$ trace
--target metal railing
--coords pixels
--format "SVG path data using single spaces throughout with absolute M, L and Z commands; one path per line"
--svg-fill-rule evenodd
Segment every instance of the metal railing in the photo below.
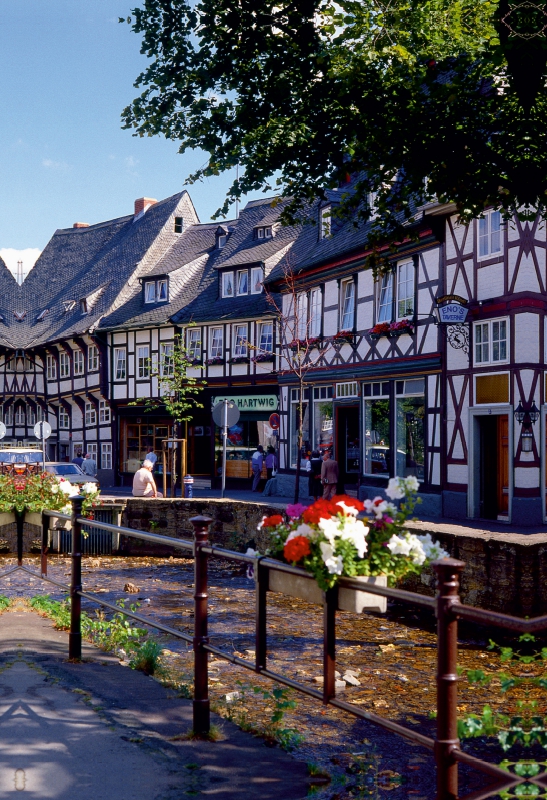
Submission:
M 210 729 L 210 707 L 208 689 L 208 657 L 209 653 L 373 724 L 433 751 L 437 772 L 437 800 L 458 800 L 458 764 L 466 764 L 493 778 L 496 782 L 459 800 L 483 800 L 526 783 L 536 786 L 543 790 L 547 789 L 547 772 L 523 778 L 463 751 L 457 736 L 457 703 L 458 619 L 526 634 L 547 629 L 547 616 L 523 619 L 462 604 L 458 595 L 461 574 L 466 564 L 454 559 L 442 559 L 432 564 L 437 577 L 437 592 L 434 598 L 399 589 L 379 586 L 367 586 L 366 592 L 432 610 L 437 616 L 437 659 L 436 736 L 432 738 L 338 698 L 335 693 L 337 587 L 325 592 L 323 603 L 323 690 L 316 690 L 267 668 L 267 598 L 270 569 L 315 580 L 303 570 L 267 557 L 254 557 L 211 545 L 209 539 L 210 517 L 196 516 L 190 520 L 194 529 L 193 542 L 95 521 L 93 527 L 184 551 L 194 557 L 194 636 L 189 635 L 129 610 L 122 611 L 127 617 L 192 644 L 194 655 L 193 727 L 196 734 L 207 734 Z M 43 511 L 42 522 L 41 573 L 37 573 L 22 564 L 22 557 L 18 559 L 18 566 L 3 573 L 1 578 L 19 569 L 67 591 L 70 595 L 71 617 L 69 636 L 69 658 L 78 661 L 82 655 L 81 598 L 118 613 L 120 608 L 85 592 L 82 586 L 82 527 L 90 522 L 82 516 L 82 496 L 72 500 L 72 516 L 63 515 L 58 512 Z M 210 642 L 208 634 L 208 562 L 211 556 L 254 566 L 256 587 L 255 632 L 255 663 L 226 651 Z M 67 585 L 48 577 L 48 531 L 50 516 L 71 521 L 73 537 L 71 584 Z M 363 584 L 349 578 L 339 580 L 339 586 L 363 591 Z

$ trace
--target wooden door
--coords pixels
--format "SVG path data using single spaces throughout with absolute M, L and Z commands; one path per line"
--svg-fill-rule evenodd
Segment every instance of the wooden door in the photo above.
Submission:
M 497 489 L 497 498 L 498 514 L 504 516 L 508 515 L 509 485 L 509 450 L 508 415 L 499 415 L 497 421 L 498 449 Z

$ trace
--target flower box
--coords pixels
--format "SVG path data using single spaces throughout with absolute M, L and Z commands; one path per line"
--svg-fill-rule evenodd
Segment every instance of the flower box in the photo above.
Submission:
M 16 520 L 15 514 L 11 512 L 0 512 L 0 526 L 4 526 L 15 522 Z
M 334 344 L 345 344 L 343 343 L 353 344 L 355 340 L 355 336 L 353 332 L 349 331 L 341 331 L 333 336 L 332 340 Z
M 252 359 L 254 363 L 269 363 L 273 362 L 274 358 L 274 353 L 263 353 L 259 354 Z
M 233 365 L 242 364 L 249 364 L 250 360 L 250 356 L 235 356 L 230 359 L 230 363 Z
M 207 358 L 206 364 L 209 366 L 223 365 L 225 363 L 225 359 L 221 357 L 212 357 L 208 359 Z
M 289 596 L 299 598 L 311 603 L 321 605 L 323 604 L 323 593 L 313 576 L 297 575 L 270 568 L 269 573 L 269 587 L 270 591 L 280 592 Z M 365 610 L 374 611 L 378 613 L 387 613 L 387 598 L 368 592 L 340 586 L 338 598 L 338 610 L 359 613 Z M 387 586 L 387 576 L 382 575 L 371 577 L 359 576 L 351 579 L 370 585 Z

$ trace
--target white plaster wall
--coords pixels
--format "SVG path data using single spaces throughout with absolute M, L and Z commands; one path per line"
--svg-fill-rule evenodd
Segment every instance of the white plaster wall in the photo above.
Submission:
M 540 471 L 537 467 L 529 468 L 516 467 L 514 471 L 514 486 L 520 488 L 536 488 L 539 486 L 540 476 Z
M 515 316 L 515 362 L 536 362 L 540 360 L 539 347 L 539 314 L 523 313 Z
M 483 300 L 495 297 L 502 296 L 504 292 L 504 267 L 503 263 L 496 264 L 483 267 L 478 270 L 477 289 L 477 300 Z
M 113 384 L 113 399 L 127 399 L 127 389 L 125 384 Z
M 467 485 L 468 483 L 468 469 L 467 465 L 461 465 L 449 464 L 447 467 L 447 477 L 449 483 L 455 483 Z
M 536 292 L 540 291 L 540 287 L 538 281 L 532 254 L 527 256 L 522 254 L 514 289 L 514 292 L 518 292 L 527 291 Z M 513 252 L 518 252 L 518 248 L 515 248 L 515 250 L 511 252 L 511 257 L 513 256 Z

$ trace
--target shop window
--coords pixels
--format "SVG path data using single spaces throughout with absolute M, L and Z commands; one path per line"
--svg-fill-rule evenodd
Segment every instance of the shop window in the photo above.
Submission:
M 126 367 L 127 361 L 127 357 L 126 348 L 114 348 L 114 373 L 116 381 L 125 380 L 127 376 L 127 371 Z
M 237 295 L 248 295 L 248 270 L 239 270 L 237 273 Z
M 111 411 L 107 401 L 103 400 L 99 400 L 99 423 L 102 424 L 110 423 L 111 419 Z
M 59 428 L 62 429 L 70 429 L 70 417 L 68 411 L 64 408 L 59 408 L 58 416 Z
M 262 267 L 255 267 L 251 269 L 251 294 L 258 294 L 263 292 L 263 288 L 264 273 Z
M 340 306 L 340 322 L 339 329 L 343 331 L 348 330 L 352 330 L 354 326 L 355 298 L 355 283 L 353 279 L 341 282 L 340 293 L 341 297 Z
M 498 211 L 489 211 L 479 218 L 478 223 L 478 252 L 479 258 L 482 258 L 501 253 L 502 247 L 501 235 L 502 225 L 501 213 Z
M 309 317 L 309 334 L 310 338 L 315 338 L 321 336 L 322 308 L 322 293 L 320 288 L 315 288 L 310 291 L 309 300 L 309 306 L 310 310 Z
M 202 341 L 201 328 L 188 328 L 186 333 L 187 337 L 187 357 L 190 362 L 200 361 L 201 357 Z
M 396 474 L 401 477 L 414 476 L 420 481 L 424 481 L 425 451 L 425 432 L 424 428 L 425 416 L 425 402 L 424 395 L 417 392 L 423 392 L 424 379 L 416 379 L 404 381 L 396 381 Z
M 234 296 L 234 272 L 224 272 L 221 277 L 222 297 L 225 298 L 230 298 Z
M 393 273 L 390 272 L 382 276 L 382 277 L 378 284 L 378 305 L 377 322 L 391 322 L 393 310 Z
M 365 434 L 364 473 L 388 478 L 390 474 L 391 452 L 390 417 L 390 382 L 375 382 L 364 384 L 364 422 Z
M 277 450 L 278 438 L 269 425 L 270 410 L 263 412 L 263 419 L 248 419 L 244 411 L 237 424 L 228 429 L 227 444 L 226 477 L 230 480 L 245 480 L 248 487 L 248 480 L 252 477 L 251 458 L 258 444 L 262 445 L 265 452 L 271 447 Z M 222 472 L 223 446 L 221 431 L 219 427 L 215 425 L 215 474 L 220 476 Z M 263 479 L 267 477 L 266 468 L 264 465 L 262 475 Z
M 120 469 L 124 472 L 134 473 L 139 469 L 148 451 L 151 445 L 156 453 L 162 453 L 162 441 L 172 436 L 172 428 L 166 423 L 132 423 L 124 421 L 121 433 L 120 460 Z
M 174 374 L 174 359 L 173 352 L 174 350 L 173 343 L 162 343 L 160 346 L 160 377 L 172 377 Z
M 85 402 L 85 423 L 86 427 L 96 425 L 97 421 L 97 414 L 96 409 L 94 404 L 90 402 Z
M 327 450 L 331 449 L 333 445 L 333 391 L 332 386 L 313 387 L 313 450 L 317 450 L 322 454 Z
M 137 347 L 137 377 L 140 379 L 145 379 L 150 377 L 150 354 L 148 345 L 147 345 Z
M 99 351 L 97 345 L 89 345 L 87 354 L 88 370 L 90 372 L 97 371 L 99 368 Z
M 399 319 L 414 315 L 415 279 L 415 271 L 413 263 L 410 261 L 403 264 L 399 265 L 397 272 L 398 277 L 397 282 L 397 318 Z
M 65 378 L 70 377 L 70 358 L 67 353 L 61 352 L 59 356 L 59 372 L 60 378 Z
M 486 322 L 475 323 L 474 330 L 475 347 L 474 350 L 476 364 L 499 363 L 507 360 L 507 320 L 491 320 Z
M 272 353 L 273 349 L 273 322 L 265 322 L 259 324 L 259 353 Z
M 233 332 L 233 357 L 243 357 L 247 356 L 247 324 L 242 324 L 240 325 L 234 325 Z
M 223 331 L 223 327 L 215 327 L 210 329 L 210 350 L 209 352 L 210 358 L 223 358 L 224 354 Z
M 84 374 L 84 355 L 82 351 L 78 349 L 75 349 L 73 355 L 73 367 L 75 376 L 79 376 Z
M 290 463 L 291 467 L 295 468 L 297 463 L 298 451 L 298 433 L 301 426 L 302 430 L 302 451 L 299 458 L 304 458 L 305 454 L 311 449 L 310 432 L 309 405 L 310 388 L 304 390 L 302 409 L 300 406 L 300 393 L 299 389 L 291 389 L 290 428 Z
M 101 443 L 101 469 L 106 470 L 112 470 L 112 443 Z

